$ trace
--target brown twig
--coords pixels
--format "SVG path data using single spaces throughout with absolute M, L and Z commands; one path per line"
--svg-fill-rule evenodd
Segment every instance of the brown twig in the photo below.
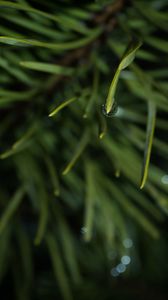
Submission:
M 119 0 L 114 3 L 110 5 L 106 6 L 103 12 L 96 15 L 94 21 L 95 23 L 100 24 L 105 23 L 109 17 L 110 17 L 116 13 L 121 10 L 124 4 L 124 0 Z

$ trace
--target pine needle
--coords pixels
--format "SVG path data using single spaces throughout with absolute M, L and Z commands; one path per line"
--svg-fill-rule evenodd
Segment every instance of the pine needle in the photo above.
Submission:
M 141 190 L 144 186 L 146 182 L 148 174 L 149 165 L 151 153 L 153 141 L 155 127 L 156 117 L 156 108 L 154 103 L 150 101 L 148 103 L 148 120 L 147 125 L 146 140 L 144 156 L 144 160 L 142 170 L 141 181 L 140 188 Z

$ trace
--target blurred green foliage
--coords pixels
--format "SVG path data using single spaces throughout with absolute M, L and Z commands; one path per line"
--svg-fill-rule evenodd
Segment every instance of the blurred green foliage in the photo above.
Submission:
M 160 295 L 160 285 L 164 285 L 168 269 L 165 262 L 167 245 L 165 225 L 168 211 L 167 138 L 168 122 L 167 118 L 168 106 L 167 93 L 168 61 L 167 56 L 168 4 L 166 0 L 135 1 L 75 1 L 71 0 L 59 1 L 19 0 L 15 1 L 0 1 L 0 117 L 0 171 L 0 275 L 2 299 L 66 299 L 109 299 L 113 296 L 117 299 L 146 299 L 141 294 L 129 293 L 127 283 L 131 279 L 134 287 L 134 280 L 141 277 L 149 282 L 149 289 L 144 288 L 140 278 L 135 284 L 148 299 L 154 282 L 158 282 L 158 298 L 164 297 L 164 290 Z M 120 80 L 112 87 L 115 94 L 115 106 L 108 116 L 104 111 L 104 105 L 118 65 L 120 69 Z M 132 63 L 136 47 L 123 54 L 132 37 L 143 43 Z M 152 295 L 157 296 L 157 288 Z

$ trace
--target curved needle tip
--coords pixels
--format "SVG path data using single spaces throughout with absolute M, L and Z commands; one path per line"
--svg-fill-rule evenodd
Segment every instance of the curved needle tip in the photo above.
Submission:
M 143 188 L 144 188 L 146 180 L 142 180 L 140 186 L 141 191 Z

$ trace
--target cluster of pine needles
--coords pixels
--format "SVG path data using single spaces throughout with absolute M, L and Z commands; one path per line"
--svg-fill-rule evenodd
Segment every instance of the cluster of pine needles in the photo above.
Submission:
M 160 239 L 159 224 L 164 221 L 168 212 L 168 176 L 166 172 L 168 149 L 166 142 L 168 102 L 167 96 L 168 88 L 166 80 L 168 76 L 168 43 L 166 39 L 168 28 L 167 0 L 137 1 L 74 1 L 16 0 L 14 1 L 0 1 L 0 168 L 0 280 L 2 284 L 9 277 L 16 299 L 53 299 L 57 296 L 67 300 L 74 299 L 75 292 L 79 299 L 86 299 L 91 292 L 89 273 L 96 277 L 100 270 L 104 270 L 111 264 L 105 260 L 108 253 L 115 252 L 118 258 L 130 250 L 124 248 L 123 242 L 137 237 L 140 228 L 154 239 Z

